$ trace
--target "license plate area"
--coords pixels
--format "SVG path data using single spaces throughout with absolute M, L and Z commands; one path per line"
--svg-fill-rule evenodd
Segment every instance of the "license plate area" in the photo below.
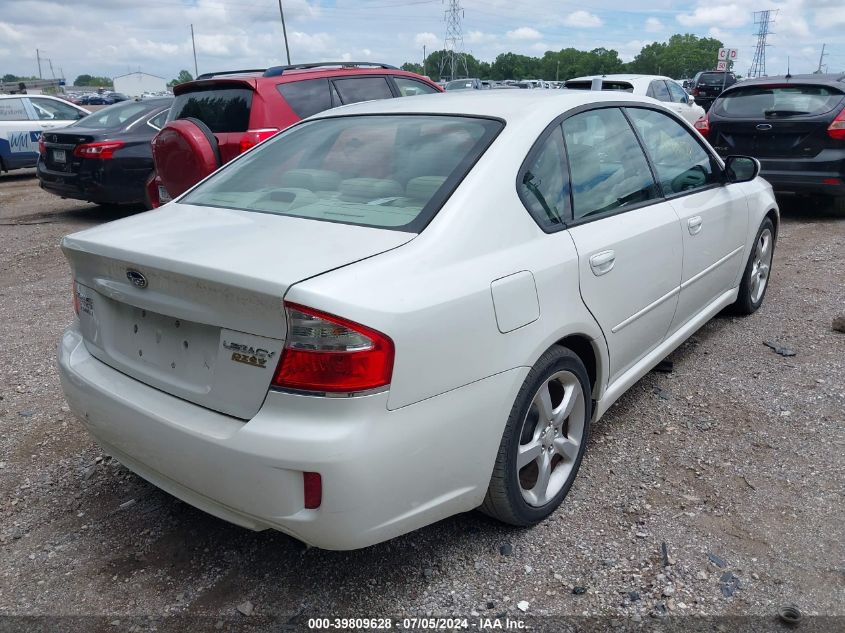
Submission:
M 67 157 L 66 150 L 62 149 L 52 149 L 51 152 L 52 162 L 63 164 L 67 162 Z
M 159 200 L 161 204 L 164 204 L 172 201 L 172 198 L 166 189 L 163 185 L 158 185 L 158 190 Z

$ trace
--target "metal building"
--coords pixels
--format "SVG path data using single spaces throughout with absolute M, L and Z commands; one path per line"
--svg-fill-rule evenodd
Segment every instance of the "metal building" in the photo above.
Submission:
M 130 97 L 139 97 L 146 92 L 161 92 L 167 90 L 167 82 L 164 78 L 146 73 L 140 72 L 135 72 L 113 78 L 114 92 L 122 93 Z

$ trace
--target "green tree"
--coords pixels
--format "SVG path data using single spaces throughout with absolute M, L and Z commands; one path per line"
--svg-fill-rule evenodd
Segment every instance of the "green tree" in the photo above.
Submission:
M 449 51 L 445 50 L 434 51 L 427 56 L 425 62 L 425 74 L 433 80 L 437 81 L 441 79 L 453 79 L 449 75 L 449 71 L 448 64 L 442 64 Z M 464 57 L 466 62 L 466 72 L 462 66 L 456 66 L 456 78 L 471 77 L 488 78 L 490 64 L 480 61 L 471 54 L 464 53 Z M 440 74 L 441 64 L 445 73 Z M 413 61 L 407 64 L 414 67 Z M 421 69 L 413 72 L 421 72 Z
M 674 34 L 666 43 L 655 42 L 642 48 L 640 52 L 627 67 L 629 71 L 646 74 L 659 74 L 677 78 L 692 77 L 696 72 L 715 68 L 718 50 L 723 46 L 722 42 L 714 38 L 700 38 L 692 34 Z
M 400 68 L 405 71 L 410 72 L 416 73 L 421 75 L 425 74 L 423 70 L 423 66 L 419 63 L 407 62 L 402 64 Z
M 103 87 L 110 87 L 113 85 L 112 78 L 104 77 L 93 76 L 89 74 L 83 74 L 76 77 L 74 84 L 76 86 Z
M 180 84 L 192 81 L 194 78 L 188 70 L 183 69 L 179 73 L 177 77 L 168 82 L 168 87 L 172 87 Z

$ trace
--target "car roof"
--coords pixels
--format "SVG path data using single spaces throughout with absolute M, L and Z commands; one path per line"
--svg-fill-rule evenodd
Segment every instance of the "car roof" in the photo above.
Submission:
M 584 76 L 570 79 L 566 81 L 584 81 L 591 80 L 595 78 L 599 78 L 617 81 L 631 81 L 644 80 L 667 79 L 672 80 L 669 77 L 657 75 L 635 74 L 609 74 L 607 75 L 598 75 Z
M 473 92 L 459 91 L 364 102 L 339 107 L 314 115 L 313 119 L 364 114 L 432 114 L 474 116 L 502 119 L 508 122 L 530 119 L 547 123 L 568 110 L 593 103 L 610 102 L 641 103 L 652 105 L 661 105 L 658 101 L 651 98 L 620 92 L 571 90 L 549 91 L 515 91 L 491 91 Z
M 845 91 L 845 73 L 826 74 L 816 73 L 810 74 L 780 75 L 746 79 L 741 82 L 730 87 L 731 89 L 740 88 L 757 85 L 764 85 L 773 83 L 784 84 L 794 83 L 799 84 L 810 84 L 831 86 L 839 89 Z

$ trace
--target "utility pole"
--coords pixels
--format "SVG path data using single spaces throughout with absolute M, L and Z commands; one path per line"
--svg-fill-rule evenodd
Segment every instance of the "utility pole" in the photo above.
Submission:
M 748 78 L 766 76 L 766 60 L 767 36 L 772 34 L 769 27 L 774 21 L 780 9 L 776 10 L 769 10 L 754 12 L 754 18 L 755 22 L 758 26 L 756 47 L 751 66 L 748 72 Z
M 556 77 L 555 81 L 558 82 L 559 80 L 559 74 L 560 60 L 557 60 L 556 69 Z
M 466 59 L 463 49 L 462 20 L 465 14 L 459 0 L 448 0 L 448 8 L 445 12 L 444 19 L 446 26 L 446 33 L 444 45 L 445 53 L 440 60 L 440 76 L 442 80 L 446 70 L 450 81 L 456 78 L 457 71 L 462 69 L 464 78 L 469 75 Z
M 286 33 L 286 28 L 284 14 L 282 4 L 282 0 L 278 0 L 279 8 L 282 26 L 287 60 L 287 65 L 291 65 L 287 34 Z
M 195 73 L 194 77 L 195 79 L 199 76 L 198 69 L 195 42 L 193 24 L 190 25 L 192 42 L 194 62 L 195 66 Z
M 37 61 L 38 65 L 39 79 L 43 79 L 42 73 L 41 66 L 40 54 L 39 49 L 36 49 Z
M 426 67 L 426 45 L 423 45 L 423 61 L 422 65 L 423 71 L 423 76 L 427 76 Z
M 816 72 L 818 74 L 822 74 L 823 60 L 826 54 L 825 51 L 826 44 L 823 43 L 822 48 L 822 50 L 820 55 L 818 68 Z

